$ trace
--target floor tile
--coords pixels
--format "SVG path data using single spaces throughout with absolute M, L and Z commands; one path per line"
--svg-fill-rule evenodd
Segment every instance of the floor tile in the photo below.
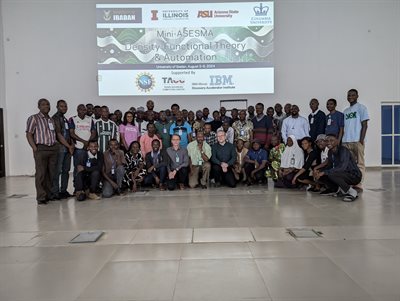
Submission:
M 252 228 L 250 229 L 256 241 L 260 242 L 261 241 L 295 241 L 295 240 L 292 236 L 288 234 L 286 228 L 276 228 L 264 227 L 260 227 L 258 228 Z
M 198 228 L 194 229 L 193 242 L 240 242 L 244 242 L 255 241 L 249 229 L 247 228 L 204 228 L 202 229 Z
M 400 255 L 390 256 L 363 256 L 361 255 L 357 257 L 333 257 L 332 260 L 364 289 L 372 295 L 396 295 L 400 296 Z
M 262 274 L 267 287 L 273 299 L 278 298 L 321 298 L 325 297 L 344 298 L 365 298 L 366 301 L 370 298 L 366 292 L 342 270 L 327 258 L 276 258 L 272 259 L 257 259 L 256 262 Z
M 179 244 L 145 244 L 141 245 L 133 245 L 119 246 L 117 250 L 112 257 L 111 261 L 117 262 L 122 261 L 134 261 L 157 260 L 180 260 L 181 256 L 183 245 Z
M 182 259 L 214 259 L 237 258 L 252 258 L 252 255 L 248 246 L 246 243 L 196 243 L 192 244 L 187 244 L 183 246 Z
M 133 244 L 145 244 L 166 243 L 190 243 L 192 240 L 193 229 L 144 229 L 142 230 L 138 230 L 135 236 L 131 242 Z
M 354 257 L 363 256 L 388 256 L 395 255 L 395 252 L 389 248 L 384 247 L 378 240 L 351 240 L 329 241 L 320 241 L 312 241 L 311 243 L 318 248 L 325 254 L 330 257 L 347 257 L 356 256 Z
M 245 259 L 241 259 L 235 260 L 229 259 L 227 260 L 183 260 L 179 270 L 175 292 L 174 300 L 249 300 L 266 298 L 270 298 L 267 290 L 253 260 Z
M 5 247 L 20 246 L 29 245 L 31 240 L 39 234 L 34 232 L 26 233 L 14 233 L 0 232 L 0 247 Z
M 95 278 L 80 296 L 80 299 L 107 300 L 171 300 L 173 296 L 176 278 L 178 273 L 179 261 L 144 261 L 142 262 L 113 262 L 109 263 L 99 272 Z
M 326 257 L 323 252 L 314 246 L 310 242 L 290 241 L 270 241 L 268 242 L 256 242 L 248 244 L 254 258 L 283 258 L 287 257 L 291 258 L 296 257 Z

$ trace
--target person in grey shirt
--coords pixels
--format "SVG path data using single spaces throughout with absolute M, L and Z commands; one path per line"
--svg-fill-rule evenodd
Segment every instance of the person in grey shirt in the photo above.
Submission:
M 167 184 L 168 190 L 175 190 L 178 184 L 180 190 L 185 189 L 185 184 L 188 178 L 188 174 L 189 158 L 187 149 L 180 147 L 180 141 L 181 139 L 179 135 L 173 134 L 171 140 L 172 147 L 167 148 L 168 160 L 167 171 L 168 169 L 168 177 Z

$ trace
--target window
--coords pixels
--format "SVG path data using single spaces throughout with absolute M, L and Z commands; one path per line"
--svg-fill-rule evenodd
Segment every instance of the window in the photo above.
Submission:
M 382 155 L 381 159 L 382 165 L 400 165 L 400 104 L 392 103 L 384 103 L 381 107 L 381 145 L 382 143 L 381 151 Z

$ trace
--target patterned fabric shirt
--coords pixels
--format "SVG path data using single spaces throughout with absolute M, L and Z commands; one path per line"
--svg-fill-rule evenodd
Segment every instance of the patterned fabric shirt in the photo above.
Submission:
M 241 138 L 244 142 L 250 141 L 251 134 L 253 130 L 253 125 L 252 121 L 247 120 L 243 123 L 239 120 L 240 121 L 235 121 L 232 126 L 235 132 L 235 141 L 239 138 Z
M 209 135 L 204 134 L 204 139 L 207 144 L 211 146 L 217 142 L 216 133 L 212 131 L 211 131 Z
M 40 112 L 37 114 L 33 115 L 28 118 L 26 132 L 33 134 L 34 142 L 37 146 L 39 144 L 44 145 L 51 146 L 56 143 L 56 139 L 55 124 L 52 118 L 46 117 Z

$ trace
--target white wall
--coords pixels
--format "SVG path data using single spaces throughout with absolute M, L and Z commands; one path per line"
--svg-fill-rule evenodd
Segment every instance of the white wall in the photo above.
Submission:
M 365 1 L 325 0 L 281 0 L 275 2 L 275 37 L 276 93 L 272 95 L 237 95 L 236 98 L 247 98 L 252 105 L 262 100 L 267 107 L 278 101 L 282 103 L 289 101 L 300 105 L 303 115 L 309 115 L 308 102 L 314 96 L 324 103 L 330 97 L 337 98 L 341 110 L 347 106 L 346 93 L 349 88 L 358 88 L 361 102 L 367 105 L 371 116 L 367 139 L 366 159 L 369 166 L 380 165 L 380 102 L 384 100 L 400 100 L 400 0 Z M 2 12 L 4 31 L 6 105 L 8 125 L 8 175 L 32 174 L 34 170 L 32 154 L 25 138 L 25 123 L 28 116 L 36 111 L 36 101 L 42 97 L 48 98 L 54 106 L 59 98 L 67 99 L 70 109 L 69 114 L 75 114 L 76 104 L 89 102 L 109 105 L 111 109 L 121 108 L 125 110 L 132 106 L 145 105 L 146 97 L 97 97 L 96 68 L 97 56 L 96 47 L 95 0 L 2 0 Z M 231 96 L 184 96 L 178 97 L 154 97 L 157 110 L 176 102 L 189 109 L 199 108 L 206 105 L 211 109 L 217 109 L 219 99 L 235 97 Z

